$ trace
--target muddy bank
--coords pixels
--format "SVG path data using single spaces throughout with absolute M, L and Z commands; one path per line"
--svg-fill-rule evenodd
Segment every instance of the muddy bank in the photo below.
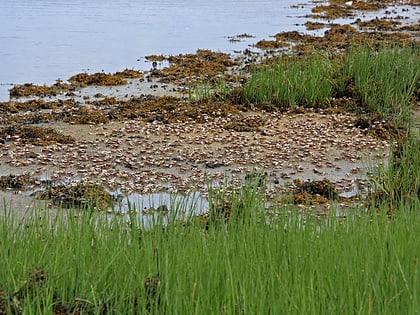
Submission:
M 209 184 L 228 181 L 239 188 L 247 174 L 257 171 L 265 175 L 268 183 L 267 195 L 273 198 L 284 191 L 294 179 L 307 180 L 328 178 L 340 192 L 364 191 L 366 183 L 366 173 L 378 163 L 383 163 L 388 153 L 388 140 L 381 140 L 355 126 L 356 116 L 349 114 L 333 114 L 322 112 L 310 112 L 298 114 L 287 113 L 237 112 L 216 113 L 216 117 L 206 114 L 186 121 L 170 122 L 156 120 L 146 121 L 138 119 L 86 125 L 58 122 L 45 124 L 76 140 L 71 143 L 36 144 L 6 139 L 0 159 L 0 168 L 3 174 L 19 174 L 28 171 L 31 179 L 40 183 L 41 177 L 56 183 L 76 181 L 86 181 L 102 185 L 111 191 L 120 190 L 125 196 L 134 192 L 142 194 L 177 191 L 182 192 L 201 191 L 205 196 Z M 255 123 L 247 132 L 233 129 L 234 121 L 248 121 Z M 19 187 L 17 194 L 24 193 L 25 187 Z

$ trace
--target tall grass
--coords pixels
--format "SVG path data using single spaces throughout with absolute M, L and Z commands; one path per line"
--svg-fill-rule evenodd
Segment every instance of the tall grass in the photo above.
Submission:
M 403 119 L 407 119 L 409 115 L 410 104 L 412 96 L 417 87 L 420 76 L 420 63 L 418 51 L 414 49 L 395 47 L 390 48 L 386 47 L 381 48 L 376 51 L 365 47 L 360 49 L 354 48 L 350 50 L 343 64 L 343 76 L 352 78 L 354 83 L 354 95 L 361 106 L 369 112 L 381 113 L 387 116 L 399 117 Z
M 333 214 L 324 220 L 293 211 L 285 206 L 279 206 L 277 218 L 268 225 L 261 215 L 264 211 L 256 189 L 247 186 L 244 192 L 231 196 L 232 213 L 236 213 L 228 223 L 209 224 L 206 229 L 194 221 L 183 225 L 175 224 L 142 232 L 136 225 L 127 226 L 117 217 L 113 220 L 88 214 L 75 218 L 70 215 L 65 219 L 59 215 L 53 220 L 40 213 L 28 220 L 19 224 L 6 217 L 0 218 L 0 259 L 2 263 L 0 270 L 0 287 L 4 290 L 3 301 L 6 305 L 13 303 L 19 311 L 28 314 L 53 314 L 54 305 L 66 306 L 69 310 L 78 304 L 84 314 L 139 314 L 149 312 L 155 314 L 238 314 L 242 313 L 275 314 L 414 314 L 420 312 L 419 254 L 420 217 L 416 211 L 400 211 L 390 221 L 386 215 L 369 213 L 361 214 L 354 219 L 337 218 Z M 148 295 L 145 285 L 149 276 L 159 277 L 159 284 L 153 296 Z M 42 270 L 44 280 L 36 282 L 31 276 L 34 270 Z
M 284 109 L 292 108 L 296 106 L 319 107 L 327 105 L 335 97 L 348 97 L 354 99 L 360 110 L 408 120 L 411 99 L 415 90 L 419 88 L 420 66 L 418 48 L 385 47 L 375 50 L 367 47 L 351 48 L 345 57 L 339 56 L 331 57 L 315 54 L 302 57 L 281 57 L 272 65 L 264 65 L 257 67 L 244 87 L 243 94 L 243 101 L 257 104 L 270 103 Z
M 313 56 L 295 57 L 288 56 L 280 58 L 277 63 L 258 67 L 252 74 L 250 80 L 246 83 L 243 94 L 245 100 L 252 103 L 269 103 L 277 105 L 282 108 L 292 108 L 299 105 L 312 107 L 324 105 L 325 101 L 332 95 L 332 79 L 333 71 L 329 58 L 321 55 L 311 55 Z
M 376 170 L 376 174 L 372 179 L 372 184 L 373 190 L 372 197 L 372 201 L 376 203 L 385 203 L 388 207 L 388 212 L 393 212 L 394 207 L 399 204 L 415 204 L 418 206 L 417 210 L 420 209 L 420 156 L 420 142 L 417 134 L 410 134 L 406 141 L 397 142 L 394 150 L 391 150 L 387 167 L 381 166 Z

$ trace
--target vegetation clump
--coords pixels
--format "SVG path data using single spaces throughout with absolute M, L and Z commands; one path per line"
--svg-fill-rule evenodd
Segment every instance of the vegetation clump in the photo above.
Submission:
M 347 1 L 331 1 L 330 5 L 323 5 L 317 6 L 312 9 L 313 15 L 310 16 L 313 18 L 320 18 L 329 20 L 334 19 L 345 17 L 353 17 L 357 14 L 355 10 L 370 11 L 377 11 L 385 6 L 380 1 L 372 2 L 356 1 L 352 1 L 351 5 L 346 4 Z
M 289 47 L 290 45 L 290 43 L 280 41 L 264 40 L 265 39 L 258 41 L 255 45 L 257 48 L 265 50 L 281 48 L 282 47 Z
M 84 107 L 82 107 L 78 109 L 68 113 L 61 113 L 63 114 L 60 116 L 64 116 L 61 121 L 68 123 L 87 124 L 94 124 L 105 123 L 109 121 L 109 117 L 105 115 L 100 111 L 91 109 Z
M 405 206 L 411 203 L 416 203 L 420 198 L 420 177 L 418 176 L 420 168 L 420 142 L 416 136 L 411 134 L 407 137 L 393 138 L 394 144 L 393 148 L 389 157 L 387 167 L 381 166 L 379 168 L 371 179 L 372 188 L 368 200 L 378 210 L 385 208 L 388 215 L 392 216 L 395 210 Z
M 275 104 L 280 110 L 287 110 L 296 106 L 315 107 L 322 107 L 326 105 L 331 97 L 333 88 L 332 82 L 333 72 L 333 68 L 329 58 L 319 55 L 300 58 L 292 56 L 280 57 L 277 62 L 259 67 L 253 72 L 251 78 L 245 83 L 243 91 L 243 102 L 253 103 L 257 105 L 267 103 Z
M 166 80 L 184 84 L 186 83 L 203 82 L 222 74 L 228 70 L 228 68 L 239 64 L 230 58 L 228 54 L 218 52 L 214 52 L 210 50 L 199 50 L 194 54 L 182 54 L 175 56 L 168 57 L 169 66 L 157 71 L 154 75 L 159 77 L 159 80 Z
M 364 21 L 358 20 L 356 23 L 359 27 L 373 29 L 379 31 L 394 31 L 398 29 L 396 27 L 401 25 L 401 22 L 396 20 L 391 20 L 380 19 L 376 18 L 368 21 Z
M 337 199 L 338 193 L 334 186 L 330 181 L 326 179 L 320 180 L 314 180 L 302 181 L 297 179 L 293 181 L 294 188 L 291 191 L 291 196 L 284 197 L 283 200 L 289 202 L 296 204 L 313 205 L 326 203 L 332 200 Z
M 43 86 L 36 85 L 31 83 L 27 83 L 22 85 L 17 85 L 13 86 L 13 88 L 9 90 L 10 97 L 15 98 L 31 96 L 37 96 L 41 97 L 46 96 L 54 96 L 64 91 L 71 91 L 75 89 L 73 86 L 58 80 L 56 83 L 50 86 L 43 85 Z
M 90 209 L 105 210 L 112 205 L 113 196 L 105 190 L 105 188 L 100 185 L 80 182 L 68 185 L 59 185 L 50 187 L 36 194 L 37 198 L 43 200 L 51 200 L 54 205 L 61 206 L 67 208 L 75 207 L 81 209 L 92 210 Z
M 404 130 L 402 127 L 398 127 L 395 122 L 390 119 L 385 118 L 383 115 L 375 113 L 376 114 L 362 114 L 358 115 L 354 123 L 354 126 L 363 130 L 365 134 L 370 134 L 380 139 L 386 139 L 391 140 L 400 137 L 404 137 Z
M 16 291 L 11 294 L 7 294 L 0 286 L 0 314 L 21 314 L 25 313 L 25 309 L 28 309 L 30 304 L 37 300 L 37 296 L 48 291 L 48 285 L 49 277 L 42 268 L 34 268 Z M 43 303 L 38 306 L 44 309 L 51 309 L 54 315 L 83 314 L 94 314 L 94 307 L 81 298 L 75 298 L 70 305 L 63 304 L 63 299 L 55 288 L 54 292 L 50 292 L 52 295 L 52 300 L 48 306 Z M 101 314 L 107 314 L 107 308 L 105 303 L 101 309 Z
M 339 104 L 341 99 L 343 104 L 352 104 L 354 111 L 381 114 L 386 118 L 400 117 L 407 122 L 412 100 L 418 88 L 420 72 L 416 48 L 384 47 L 377 50 L 363 46 L 350 49 L 345 55 L 332 57 L 331 55 L 318 53 L 302 56 L 284 56 L 269 60 L 265 63 L 255 68 L 250 79 L 245 82 L 241 99 L 243 103 L 254 104 L 258 106 L 267 103 L 276 105 L 278 109 L 285 110 L 292 109 L 300 106 L 316 108 L 329 107 L 333 104 Z
M 124 78 L 132 79 L 137 78 L 143 78 L 144 75 L 143 74 L 141 71 L 130 69 L 124 69 L 126 70 L 116 72 L 115 75 Z
M 31 100 L 24 102 L 17 102 L 13 101 L 7 102 L 1 102 L 0 105 L 0 111 L 5 112 L 12 113 L 16 113 L 20 111 L 37 111 L 45 109 L 55 109 L 59 108 L 60 104 L 60 101 L 54 102 L 47 102 L 41 99 L 33 99 L 35 100 Z
M 334 54 L 341 53 L 352 47 L 367 46 L 378 48 L 382 46 L 389 46 L 390 43 L 397 45 L 404 46 L 415 45 L 415 40 L 411 38 L 411 34 L 415 39 L 418 30 L 417 28 L 402 26 L 398 29 L 397 22 L 391 21 L 390 23 L 394 26 L 391 32 L 387 30 L 376 29 L 371 32 L 363 32 L 352 25 L 346 24 L 336 24 L 332 23 L 327 25 L 329 29 L 325 31 L 324 36 L 314 36 L 307 34 L 303 34 L 296 31 L 285 31 L 274 35 L 275 40 L 270 41 L 262 40 L 260 44 L 256 43 L 258 47 L 264 49 L 265 46 L 269 49 L 291 45 L 293 51 L 298 54 L 307 54 L 322 51 Z M 308 28 L 315 27 L 321 27 L 322 24 L 312 22 L 307 24 Z M 385 27 L 386 22 L 377 22 L 381 27 Z
M 91 85 L 100 86 L 107 86 L 124 85 L 127 81 L 120 76 L 115 74 L 97 73 L 91 74 L 83 73 L 79 73 L 69 78 L 68 80 L 75 85 L 80 86 L 87 86 Z
M 25 101 L 24 102 L 14 101 L 4 102 L 0 103 L 0 124 L 4 125 L 17 124 L 23 125 L 45 123 L 56 120 L 61 120 L 62 116 L 71 111 L 76 107 L 76 102 L 70 99 L 64 100 L 59 99 L 52 101 L 46 101 L 42 98 Z
M 107 115 L 112 119 L 118 120 L 135 119 L 139 118 L 148 122 L 159 121 L 165 123 L 179 122 L 186 121 L 202 123 L 210 119 L 217 117 L 226 117 L 240 112 L 238 108 L 228 102 L 220 101 L 214 101 L 210 99 L 204 99 L 191 102 L 178 99 L 180 98 L 169 96 L 164 96 L 157 98 L 132 98 L 127 101 L 121 101 L 107 111 Z
M 64 144 L 71 143 L 75 141 L 73 137 L 64 135 L 58 132 L 52 128 L 48 128 L 31 126 L 11 125 L 11 126 L 0 128 L 0 137 L 8 141 L 12 141 L 16 144 L 24 145 L 29 144 L 44 146 L 51 144 L 60 143 Z
M 68 79 L 70 83 L 64 83 L 60 80 L 50 86 L 45 85 L 41 86 L 30 83 L 28 83 L 21 85 L 15 85 L 9 92 L 10 97 L 15 98 L 35 96 L 41 97 L 50 96 L 55 96 L 64 92 L 72 92 L 77 88 L 91 85 L 102 86 L 110 86 L 127 84 L 125 79 L 138 78 L 143 78 L 143 73 L 136 70 L 125 69 L 125 70 L 112 74 L 108 74 L 101 72 L 92 74 L 80 73 L 73 76 Z
M 252 116 L 240 115 L 242 116 L 237 115 L 236 117 L 229 122 L 224 125 L 224 128 L 228 130 L 233 130 L 239 132 L 249 132 L 260 131 L 263 126 L 265 125 L 266 121 L 263 117 L 259 116 Z
M 31 183 L 30 175 L 27 173 L 26 173 L 19 175 L 15 175 L 13 174 L 0 176 L 0 188 L 3 189 L 20 189 L 26 186 Z
M 125 79 L 130 78 L 140 78 L 144 76 L 140 71 L 134 70 L 125 69 L 124 71 L 118 72 L 114 74 L 109 74 L 101 72 L 96 73 L 92 74 L 82 73 L 77 74 L 69 78 L 68 81 L 77 86 L 92 86 L 90 85 L 99 86 L 108 86 L 123 85 L 127 83 Z
M 306 23 L 305 21 L 305 26 L 307 30 L 317 30 L 329 27 L 331 24 L 324 23 L 320 22 L 307 21 Z
M 169 58 L 163 55 L 147 55 L 149 56 L 145 56 L 145 59 L 149 61 L 162 62 L 168 59 Z
M 304 182 L 297 180 L 293 181 L 297 188 L 297 191 L 310 193 L 311 194 L 317 194 L 326 198 L 335 198 L 339 195 L 338 194 L 334 186 L 329 180 L 325 179 L 321 180 L 305 181 Z
M 28 278 L 13 294 L 9 295 L 0 287 L 0 314 L 22 314 L 25 303 L 25 299 L 29 296 L 34 298 L 39 290 L 41 290 L 47 279 L 47 276 L 41 268 L 36 268 L 29 274 Z

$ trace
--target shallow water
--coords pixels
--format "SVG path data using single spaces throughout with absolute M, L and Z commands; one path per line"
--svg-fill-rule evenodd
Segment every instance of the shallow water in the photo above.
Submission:
M 115 215 L 122 215 L 126 221 L 137 220 L 139 225 L 146 228 L 160 222 L 166 225 L 169 221 L 180 220 L 185 220 L 189 217 L 201 214 L 209 211 L 209 203 L 207 199 L 201 196 L 199 192 L 195 192 L 187 195 L 161 193 L 142 195 L 134 193 L 122 199 L 120 203 L 114 207 L 111 218 Z M 163 206 L 166 208 L 167 212 L 158 210 Z
M 72 75 L 83 71 L 94 72 L 102 71 L 113 72 L 126 68 L 145 69 L 151 68 L 145 61 L 144 56 L 151 54 L 174 54 L 194 52 L 199 48 L 226 51 L 240 50 L 261 39 L 285 30 L 303 30 L 304 19 L 299 17 L 308 13 L 313 5 L 301 5 L 302 1 L 290 0 L 181 0 L 177 1 L 159 0 L 134 1 L 130 0 L 46 0 L 42 1 L 28 0 L 1 0 L 0 8 L 0 101 L 7 101 L 10 84 L 21 84 L 29 82 L 37 84 L 51 84 L 58 78 L 65 80 Z M 256 37 L 237 43 L 230 42 L 227 37 L 244 33 L 250 34 Z

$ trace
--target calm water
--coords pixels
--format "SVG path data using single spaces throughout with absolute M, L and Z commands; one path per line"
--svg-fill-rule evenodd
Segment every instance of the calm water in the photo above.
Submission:
M 126 68 L 149 69 L 149 65 L 145 63 L 144 56 L 151 54 L 175 54 L 193 52 L 200 48 L 225 51 L 240 50 L 261 39 L 285 30 L 304 30 L 303 24 L 305 19 L 297 17 L 307 14 L 313 6 L 309 4 L 296 8 L 291 5 L 310 1 L 287 0 L 143 0 L 139 1 L 129 0 L 0 0 L 0 101 L 7 100 L 10 84 L 20 84 L 28 82 L 39 84 L 52 84 L 57 78 L 66 79 L 72 75 L 83 71 L 94 72 L 100 71 L 113 72 Z M 230 43 L 227 37 L 244 33 L 252 34 L 257 37 L 240 43 Z

